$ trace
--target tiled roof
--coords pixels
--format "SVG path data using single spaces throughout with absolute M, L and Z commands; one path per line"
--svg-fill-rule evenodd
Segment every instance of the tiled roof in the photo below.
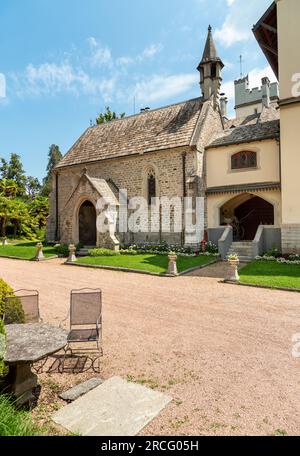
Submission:
M 273 108 L 266 108 L 259 114 L 251 115 L 243 118 L 228 120 L 225 124 L 225 130 L 215 136 L 207 147 L 207 148 L 211 148 L 243 143 L 275 138 L 279 137 L 280 131 L 279 113 Z
M 60 162 L 58 168 L 71 165 L 130 155 L 182 146 L 190 145 L 202 108 L 202 99 L 198 98 L 181 103 L 150 111 L 137 115 L 114 121 L 108 124 L 91 127 L 84 133 Z

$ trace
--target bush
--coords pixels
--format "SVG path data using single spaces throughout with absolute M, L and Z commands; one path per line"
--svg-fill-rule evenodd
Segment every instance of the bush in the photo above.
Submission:
M 214 244 L 210 241 L 209 240 L 206 244 L 206 251 L 207 253 L 216 254 L 218 253 L 218 246 Z
M 69 255 L 69 245 L 67 244 L 57 244 L 55 247 L 58 255 L 64 257 L 68 257 Z M 82 243 L 78 243 L 76 246 L 76 251 L 78 252 L 83 246 L 83 244 Z
M 93 257 L 110 256 L 116 256 L 120 254 L 120 252 L 111 250 L 109 249 L 99 248 L 97 249 L 92 249 L 88 251 L 89 256 Z
M 274 246 L 266 252 L 265 256 L 269 257 L 280 258 L 282 256 L 277 247 L 275 246 Z
M 5 348 L 5 333 L 4 324 L 3 320 L 0 320 L 0 379 L 6 375 L 8 371 L 7 367 L 4 362 L 3 357 L 4 352 Z
M 8 295 L 12 295 L 13 291 L 12 289 L 4 280 L 0 279 L 0 319 L 2 319 L 5 314 L 5 322 L 9 324 L 16 323 L 20 323 L 20 324 L 25 322 L 25 315 L 20 301 L 17 297 L 13 300 L 10 300 L 9 305 L 6 306 L 5 299 Z

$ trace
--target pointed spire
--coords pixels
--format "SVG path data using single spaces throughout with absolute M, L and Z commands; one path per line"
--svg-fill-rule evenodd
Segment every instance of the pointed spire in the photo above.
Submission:
M 217 50 L 215 44 L 212 33 L 212 29 L 211 25 L 209 25 L 208 30 L 208 34 L 202 59 L 198 67 L 198 70 L 203 63 L 210 62 L 215 62 L 217 61 L 222 62 L 220 58 L 218 56 Z

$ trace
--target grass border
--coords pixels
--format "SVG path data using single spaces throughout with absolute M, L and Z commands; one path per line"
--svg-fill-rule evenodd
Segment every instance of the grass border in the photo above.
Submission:
M 270 290 L 291 292 L 296 293 L 300 293 L 300 289 L 291 288 L 285 287 L 273 287 L 264 285 L 246 284 L 248 283 L 239 282 L 235 282 L 226 280 L 222 280 L 221 283 L 247 287 L 263 289 Z
M 158 273 L 142 270 L 134 269 L 119 267 L 100 265 L 91 265 L 72 262 L 67 262 L 69 261 L 64 262 L 64 265 L 80 267 L 96 269 L 108 270 L 115 271 L 133 273 L 153 276 L 160 277 L 165 277 L 174 278 L 186 275 L 191 272 L 201 269 L 221 261 L 218 259 L 213 260 L 213 261 L 206 264 L 197 266 L 181 272 L 176 275 L 165 273 Z

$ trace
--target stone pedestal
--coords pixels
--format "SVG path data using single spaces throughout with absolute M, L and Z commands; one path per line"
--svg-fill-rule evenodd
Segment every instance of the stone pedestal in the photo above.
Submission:
M 38 243 L 36 246 L 36 251 L 35 260 L 37 261 L 41 261 L 45 259 L 43 252 L 43 247 L 42 243 Z
M 31 371 L 31 367 L 30 363 L 24 363 L 19 363 L 14 365 L 10 365 L 9 370 L 9 376 L 10 392 L 15 396 L 17 405 L 21 406 L 28 403 L 34 399 L 33 393 L 33 389 L 37 387 L 37 376 Z
M 227 273 L 225 279 L 225 281 L 236 283 L 239 282 L 240 278 L 238 272 L 239 261 L 237 260 L 228 260 L 227 265 Z
M 168 274 L 176 276 L 177 275 L 178 275 L 177 265 L 176 260 L 177 262 L 177 255 L 169 254 L 171 255 L 168 255 L 169 264 L 168 267 Z
M 76 262 L 76 246 L 74 244 L 70 244 L 69 247 L 69 256 L 67 262 Z

